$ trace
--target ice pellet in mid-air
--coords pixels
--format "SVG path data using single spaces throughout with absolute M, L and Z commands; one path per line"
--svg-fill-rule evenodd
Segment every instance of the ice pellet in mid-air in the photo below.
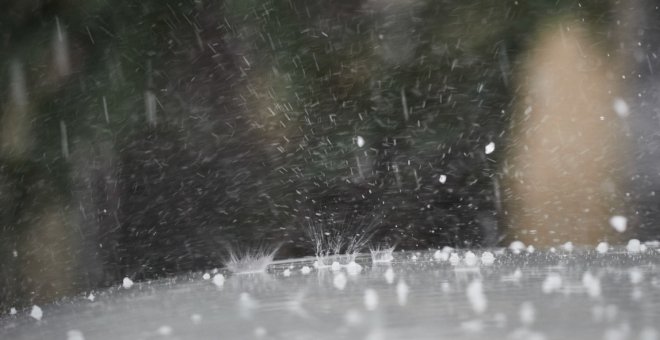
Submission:
M 618 97 L 614 99 L 613 104 L 613 108 L 619 117 L 624 118 L 628 116 L 630 112 L 627 103 L 622 99 Z
M 311 268 L 307 266 L 303 266 L 300 271 L 301 271 L 302 274 L 305 275 L 309 274 L 311 272 Z
M 495 143 L 493 142 L 491 142 L 485 146 L 485 153 L 487 154 L 491 154 L 495 149 Z
M 357 136 L 356 139 L 356 143 L 358 146 L 359 147 L 363 147 L 365 143 L 365 141 L 363 137 L 359 136 Z
M 128 289 L 132 287 L 134 283 L 130 278 L 126 277 L 124 277 L 122 282 L 122 286 L 124 289 Z
M 625 232 L 627 228 L 627 218 L 623 216 L 617 215 L 613 216 L 609 219 L 610 226 L 611 225 L 617 232 L 621 233 Z

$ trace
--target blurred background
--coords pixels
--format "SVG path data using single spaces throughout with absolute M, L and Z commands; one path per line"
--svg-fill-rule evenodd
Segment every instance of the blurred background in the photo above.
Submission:
M 437 247 L 494 247 L 518 240 L 544 248 L 570 241 L 582 245 L 659 237 L 660 142 L 659 97 L 660 11 L 655 1 L 488 0 L 484 1 L 406 0 L 150 0 L 113 2 L 105 0 L 21 0 L 0 3 L 0 309 L 42 302 L 116 284 L 125 276 L 139 281 L 221 266 L 229 245 L 281 244 L 278 258 L 314 255 L 314 248 L 306 238 L 305 225 L 315 220 L 373 224 L 378 228 L 373 242 L 410 250 Z

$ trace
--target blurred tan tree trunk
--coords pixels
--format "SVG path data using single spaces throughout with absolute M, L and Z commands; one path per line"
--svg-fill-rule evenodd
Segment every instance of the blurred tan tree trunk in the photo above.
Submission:
M 581 244 L 591 244 L 614 237 L 608 218 L 617 214 L 616 208 L 623 157 L 626 147 L 622 137 L 619 118 L 611 107 L 617 92 L 612 70 L 617 67 L 609 60 L 605 51 L 599 50 L 584 28 L 567 20 L 539 33 L 524 62 L 517 81 L 521 91 L 513 121 L 513 140 L 505 167 L 505 191 L 508 195 L 507 217 L 512 228 L 510 238 L 537 245 L 554 245 L 568 241 Z

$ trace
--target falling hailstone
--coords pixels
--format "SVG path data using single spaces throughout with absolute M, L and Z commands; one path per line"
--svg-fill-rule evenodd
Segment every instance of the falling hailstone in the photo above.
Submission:
M 12 315 L 16 315 L 17 313 L 17 312 L 16 308 L 12 307 L 13 308 L 10 308 L 9 314 Z
M 205 280 L 209 280 L 210 278 L 210 274 L 208 273 L 204 273 L 202 277 L 204 281 Z
M 305 275 L 309 274 L 311 272 L 311 268 L 308 266 L 303 266 L 300 271 L 301 271 L 302 274 Z
M 442 185 L 443 184 L 446 182 L 447 178 L 447 176 L 443 174 L 444 175 L 440 175 L 439 177 L 439 181 Z
M 626 231 L 627 227 L 627 218 L 623 216 L 615 215 L 617 216 L 612 216 L 609 221 L 610 224 L 617 232 L 622 233 Z
M 618 97 L 614 99 L 613 104 L 613 108 L 619 117 L 624 118 L 628 116 L 629 116 L 629 108 L 626 102 L 622 99 Z
M 365 143 L 365 141 L 362 136 L 357 136 L 356 138 L 356 142 L 358 146 L 359 147 L 363 147 Z
M 485 146 L 485 153 L 487 154 L 491 154 L 495 149 L 495 143 L 493 142 L 491 142 Z
M 122 286 L 124 289 L 128 289 L 132 287 L 134 283 L 130 278 L 126 277 L 125 277 L 122 282 Z

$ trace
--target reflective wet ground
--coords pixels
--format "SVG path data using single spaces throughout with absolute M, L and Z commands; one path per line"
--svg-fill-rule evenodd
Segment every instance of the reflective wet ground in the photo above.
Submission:
M 526 249 L 454 250 L 419 252 L 395 252 L 392 263 L 373 263 L 369 255 L 358 256 L 356 265 L 315 268 L 312 259 L 278 261 L 264 274 L 233 274 L 221 271 L 224 281 L 213 272 L 192 274 L 167 280 L 122 285 L 49 305 L 18 310 L 12 315 L 5 311 L 0 319 L 0 339 L 353 339 L 660 339 L 660 253 L 655 245 L 640 249 L 610 248 L 607 252 L 570 247 L 530 252 Z

